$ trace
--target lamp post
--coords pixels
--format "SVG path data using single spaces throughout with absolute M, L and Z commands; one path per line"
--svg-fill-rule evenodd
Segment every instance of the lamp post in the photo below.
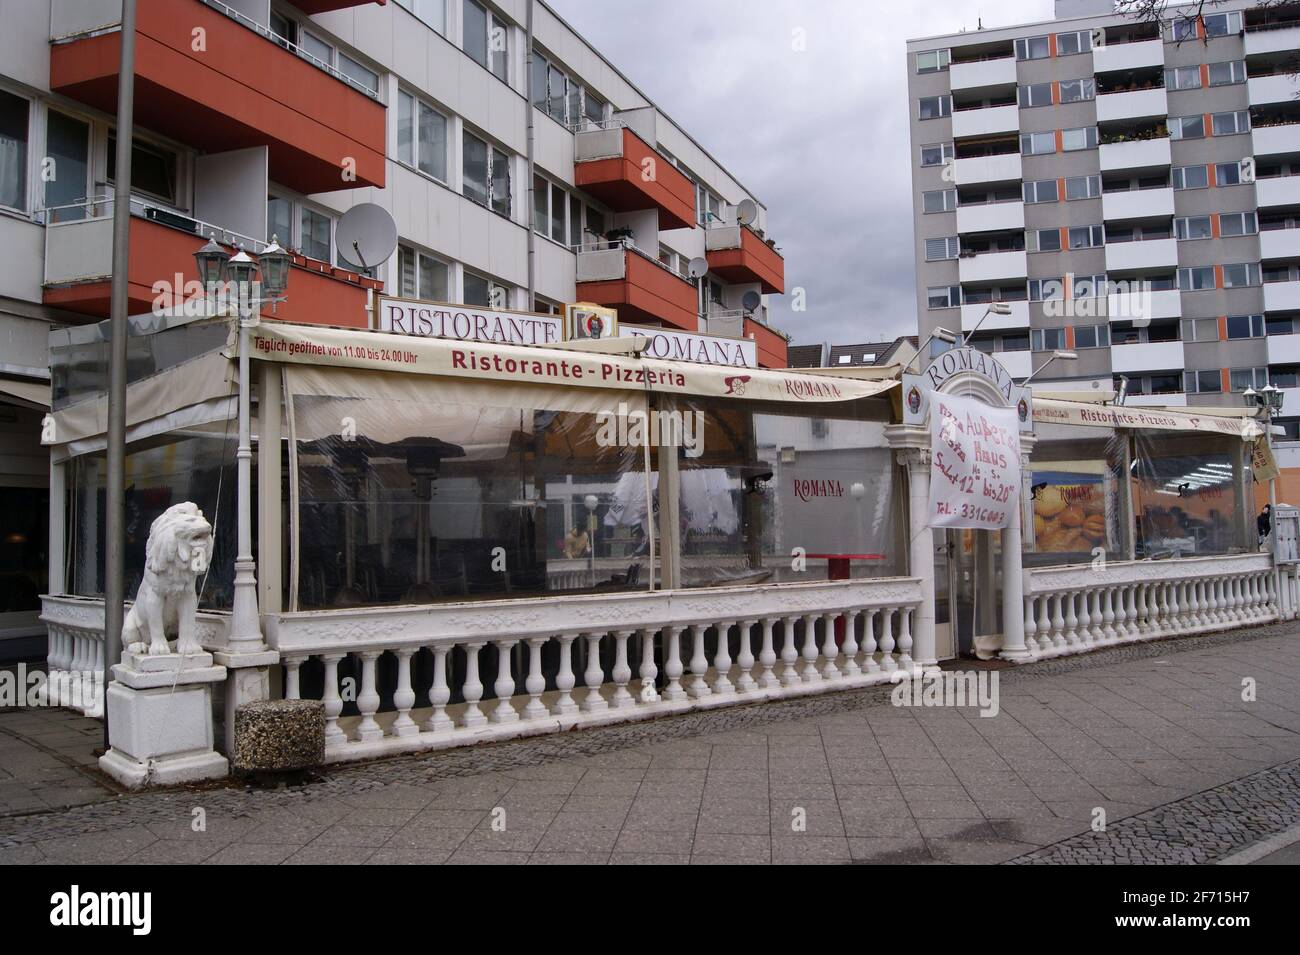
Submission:
M 1271 451 L 1272 437 L 1272 417 L 1281 412 L 1284 401 L 1284 392 L 1269 383 L 1257 392 L 1252 388 L 1247 388 L 1243 394 L 1248 406 L 1256 409 L 1255 414 L 1263 413 L 1265 424 L 1265 439 Z M 1276 509 L 1276 478 L 1269 480 L 1269 492 L 1271 509 Z
M 963 338 L 962 345 L 966 345 L 975 332 L 980 328 L 984 321 L 990 314 L 994 314 L 1002 316 L 1007 316 L 1011 314 L 1011 308 L 1009 304 L 1004 302 L 991 302 L 984 313 L 979 320 Z
M 956 344 L 958 340 L 957 334 L 943 327 L 936 327 L 931 334 L 924 339 L 919 345 L 916 356 L 913 357 L 912 362 L 923 356 L 926 347 L 932 340 L 937 339 L 949 344 Z M 909 362 L 907 367 L 910 367 L 911 362 Z
M 1046 361 L 1035 370 L 1021 383 L 1022 387 L 1027 384 L 1040 373 L 1056 360 L 1075 361 L 1078 357 L 1074 351 L 1056 350 L 1052 354 Z

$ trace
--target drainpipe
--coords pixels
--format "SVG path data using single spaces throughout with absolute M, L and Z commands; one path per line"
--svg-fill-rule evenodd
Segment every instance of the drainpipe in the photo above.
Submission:
M 535 280 L 535 244 L 536 238 L 532 218 L 535 206 L 534 187 L 535 135 L 535 115 L 533 81 L 534 52 L 533 48 L 534 12 L 534 0 L 527 0 L 526 15 L 525 80 L 526 112 L 526 207 L 525 211 L 527 238 L 527 309 L 535 312 Z

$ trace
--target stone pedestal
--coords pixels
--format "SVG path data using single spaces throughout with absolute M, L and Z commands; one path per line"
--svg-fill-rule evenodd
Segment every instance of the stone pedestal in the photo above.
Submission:
M 123 662 L 112 667 L 115 680 L 107 689 L 106 702 L 111 749 L 99 760 L 100 768 L 129 788 L 174 784 L 228 776 L 228 760 L 213 749 L 212 688 L 226 679 L 226 667 L 214 665 L 211 654 L 205 652 L 187 655 L 171 654 L 151 656 L 126 653 Z

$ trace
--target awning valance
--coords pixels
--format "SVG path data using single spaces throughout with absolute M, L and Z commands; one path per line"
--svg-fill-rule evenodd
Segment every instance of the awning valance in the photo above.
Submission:
M 1239 437 L 1243 440 L 1253 440 L 1264 432 L 1252 419 L 1160 409 L 1106 405 L 1036 397 L 1033 401 L 1033 418 L 1035 422 L 1098 427 L 1110 427 L 1137 430 L 1202 431 Z

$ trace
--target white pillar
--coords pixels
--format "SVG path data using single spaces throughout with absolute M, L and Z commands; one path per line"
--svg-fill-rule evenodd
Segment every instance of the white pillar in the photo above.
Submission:
M 908 469 L 908 500 L 907 521 L 909 545 L 908 575 L 920 580 L 921 600 L 912 620 L 912 658 L 917 666 L 928 667 L 937 665 L 934 604 L 935 594 L 935 572 L 933 537 L 928 524 L 931 465 L 928 428 L 912 425 L 890 425 L 884 430 L 899 462 Z
M 1022 532 L 1021 509 L 1017 507 L 1011 510 L 1011 523 L 1001 531 L 1002 549 L 1001 555 L 1003 588 L 1003 643 L 1001 655 L 1006 660 L 1025 660 L 1029 655 L 1025 642 L 1022 561 Z

